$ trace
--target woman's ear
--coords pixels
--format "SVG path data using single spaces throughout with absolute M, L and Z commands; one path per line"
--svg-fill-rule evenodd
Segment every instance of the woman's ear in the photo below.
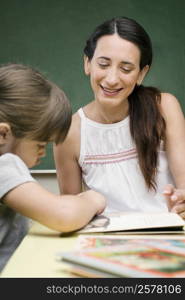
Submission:
M 90 75 L 90 63 L 89 59 L 85 54 L 84 57 L 84 70 L 86 75 Z
M 0 145 L 2 145 L 6 144 L 9 140 L 10 136 L 12 136 L 11 128 L 9 124 L 7 123 L 2 122 L 1 124 L 0 122 Z
M 139 77 L 138 75 L 137 85 L 141 85 L 143 80 L 144 80 L 144 79 L 146 75 L 149 70 L 149 65 L 145 65 L 147 66 L 144 66 L 142 70 L 140 72 Z

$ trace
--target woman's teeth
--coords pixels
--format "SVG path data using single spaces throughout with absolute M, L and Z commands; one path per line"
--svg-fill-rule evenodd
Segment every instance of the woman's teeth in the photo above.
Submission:
M 106 92 L 111 94 L 112 93 L 113 94 L 118 92 L 122 90 L 122 88 L 116 89 L 111 89 L 103 87 L 101 88 Z

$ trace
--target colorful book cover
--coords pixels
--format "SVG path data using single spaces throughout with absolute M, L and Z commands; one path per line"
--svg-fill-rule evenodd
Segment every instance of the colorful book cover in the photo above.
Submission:
M 81 249 L 68 253 L 63 254 L 62 260 L 73 265 L 73 272 L 75 271 L 80 274 L 80 266 L 81 268 L 81 274 L 86 274 L 87 277 L 95 277 L 97 273 L 97 277 L 172 277 L 185 277 L 185 239 L 129 239 L 105 237 L 96 237 L 90 236 L 85 238 L 81 238 Z

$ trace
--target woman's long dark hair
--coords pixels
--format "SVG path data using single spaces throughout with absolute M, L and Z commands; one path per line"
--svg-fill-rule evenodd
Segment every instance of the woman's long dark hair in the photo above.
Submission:
M 136 86 L 132 93 L 128 97 L 129 104 L 130 128 L 131 135 L 136 145 L 138 155 L 138 159 L 141 171 L 144 177 L 146 184 L 149 189 L 156 189 L 156 184 L 155 180 L 157 171 L 158 161 L 158 152 L 161 140 L 164 136 L 165 126 L 165 122 L 159 110 L 159 105 L 161 98 L 160 91 L 153 87 L 146 87 L 142 86 Z M 117 17 L 119 18 L 114 18 L 105 22 L 96 28 L 94 32 L 87 41 L 84 50 L 85 55 L 91 60 L 94 54 L 98 39 L 105 35 L 111 35 L 117 33 L 122 38 L 134 43 L 140 50 L 141 55 L 140 64 L 140 70 L 142 70 L 145 65 L 151 66 L 153 53 L 152 52 L 152 46 L 151 41 L 148 35 L 141 25 L 138 24 L 135 20 L 124 17 Z

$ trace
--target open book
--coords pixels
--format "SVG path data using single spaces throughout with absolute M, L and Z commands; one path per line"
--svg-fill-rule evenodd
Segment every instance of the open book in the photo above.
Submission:
M 78 231 L 78 233 L 83 233 L 114 232 L 124 232 L 156 230 L 161 231 L 161 230 L 165 231 L 170 230 L 178 230 L 183 232 L 183 228 L 185 225 L 185 221 L 178 215 L 174 213 L 165 212 L 159 213 L 133 213 L 127 212 L 129 213 L 115 212 L 117 213 L 103 214 L 97 216 L 85 227 Z
M 108 236 L 106 235 L 102 236 L 84 235 L 78 237 L 78 248 L 73 251 L 65 253 L 61 253 L 60 260 L 70 265 L 70 272 L 82 277 L 100 277 L 98 278 L 107 277 L 169 277 L 173 278 L 178 277 L 185 277 L 185 239 L 154 239 L 150 238 L 146 239 L 141 238 L 133 239 L 126 239 L 121 236 Z

